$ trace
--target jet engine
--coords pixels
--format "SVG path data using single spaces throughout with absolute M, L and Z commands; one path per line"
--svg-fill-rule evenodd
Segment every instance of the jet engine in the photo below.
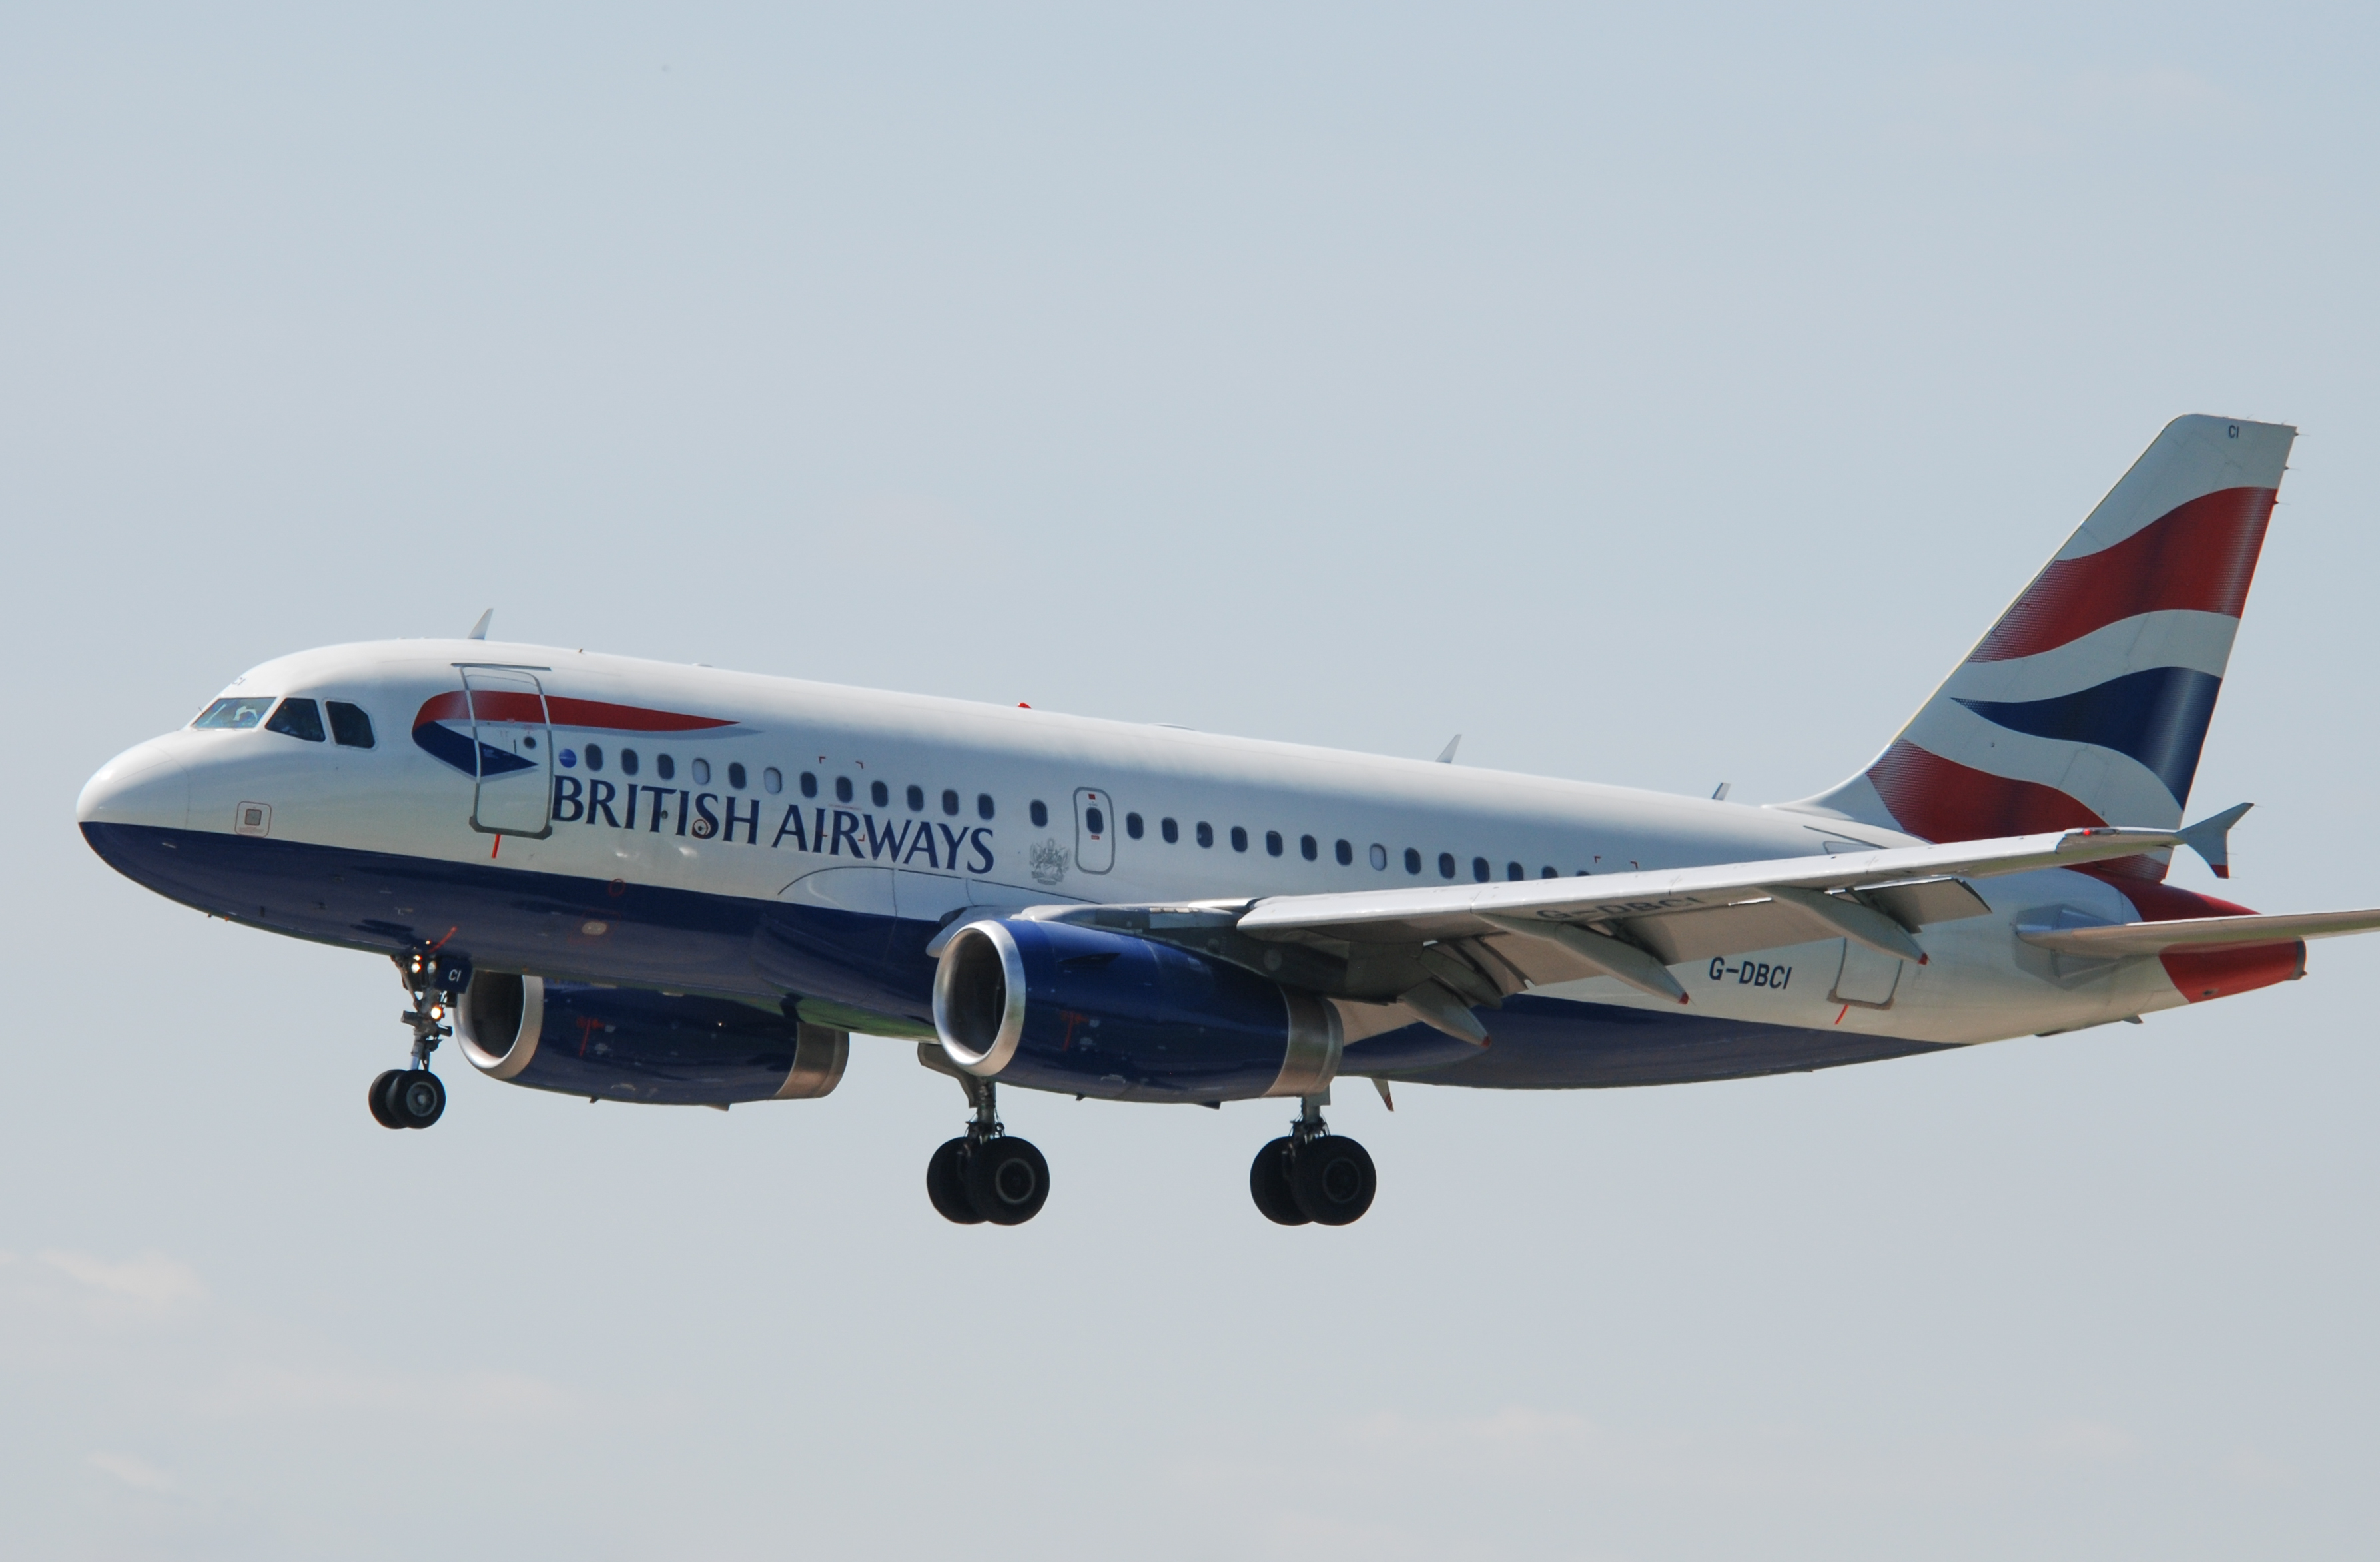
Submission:
M 1319 997 L 1282 987 L 1244 968 L 1153 939 L 1059 922 L 1003 918 L 968 923 L 951 936 L 940 953 L 932 1011 L 942 1050 L 953 1066 L 978 1077 L 1104 1098 L 1203 1102 L 1315 1094 L 1329 1084 L 1339 1067 L 1343 1035 L 1336 1011 Z
M 789 1014 L 730 1000 L 552 981 L 533 975 L 476 972 L 455 1012 L 457 1040 L 468 1060 L 484 1074 L 528 1087 L 594 1098 L 675 1105 L 710 1105 L 824 1096 L 839 1083 L 847 1059 L 847 1032 L 802 1023 Z

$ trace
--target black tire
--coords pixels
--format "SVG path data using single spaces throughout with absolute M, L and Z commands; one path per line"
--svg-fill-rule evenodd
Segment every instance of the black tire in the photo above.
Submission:
M 1269 1221 L 1285 1226 L 1307 1224 L 1310 1217 L 1298 1206 L 1291 1182 L 1290 1167 L 1294 1140 L 1285 1136 L 1268 1143 L 1257 1152 L 1250 1169 L 1250 1193 L 1257 1208 Z
M 447 1099 L 443 1084 L 434 1074 L 425 1070 L 409 1070 L 402 1072 L 389 1086 L 386 1096 L 390 1116 L 405 1128 L 424 1129 L 435 1123 L 443 1114 Z
M 1377 1176 L 1371 1158 L 1358 1142 L 1343 1136 L 1326 1134 L 1297 1147 L 1292 1158 L 1291 1185 L 1297 1206 L 1312 1221 L 1328 1226 L 1344 1226 L 1359 1218 L 1368 1210 L 1377 1191 Z
M 929 1200 L 937 1213 L 951 1222 L 963 1225 L 981 1223 L 985 1217 L 977 1211 L 966 1189 L 967 1140 L 963 1137 L 947 1141 L 933 1153 L 927 1168 L 926 1182 Z
M 1049 1170 L 1042 1154 L 1027 1141 L 1002 1135 L 974 1146 L 967 1156 L 966 1190 L 974 1208 L 988 1221 L 1005 1226 L 1018 1225 L 1032 1218 L 1041 1210 L 1049 1193 Z
M 391 1070 L 382 1072 L 371 1083 L 368 1095 L 368 1107 L 374 1120 L 384 1128 L 394 1130 L 405 1126 L 391 1112 L 389 1102 L 392 1086 L 405 1071 Z

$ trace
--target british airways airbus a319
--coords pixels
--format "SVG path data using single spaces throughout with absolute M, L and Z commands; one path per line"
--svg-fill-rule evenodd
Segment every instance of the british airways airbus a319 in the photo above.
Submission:
M 91 847 L 126 877 L 188 906 L 270 931 L 393 958 L 410 996 L 411 1064 L 371 1082 L 369 1110 L 389 1129 L 431 1126 L 446 1104 L 430 1059 L 443 1038 L 491 1078 L 587 1099 L 706 1106 L 826 1097 L 842 1077 L 853 1032 L 902 1039 L 965 1090 L 972 1120 L 929 1157 L 928 1196 L 954 1223 L 1030 1220 L 1051 1186 L 1042 1155 L 1001 1124 L 998 1086 L 1148 1104 L 1281 1098 L 1299 1113 L 1254 1159 L 1253 1201 L 1274 1222 L 1344 1225 L 1366 1213 L 1377 1185 L 1369 1155 L 1322 1119 L 1336 1080 L 1514 1089 L 1651 1085 L 1812 1070 L 2126 1020 L 2300 977 L 2308 938 L 2380 927 L 2380 910 L 2267 915 L 2164 882 L 2174 848 L 2193 849 L 2228 878 L 2227 834 L 2244 805 L 2184 827 L 2184 809 L 2295 430 L 2191 416 L 2169 424 L 1899 734 L 1849 780 L 1811 798 L 1758 806 L 472 638 L 350 645 L 281 657 L 238 677 L 185 728 L 126 750 L 87 783 L 77 814 Z

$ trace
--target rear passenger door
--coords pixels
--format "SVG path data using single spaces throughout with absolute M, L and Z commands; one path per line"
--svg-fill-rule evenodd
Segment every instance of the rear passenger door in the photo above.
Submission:
M 468 695 L 477 765 L 472 826 L 482 832 L 542 838 L 551 834 L 552 742 L 541 684 L 532 672 L 516 669 L 470 667 L 460 670 Z

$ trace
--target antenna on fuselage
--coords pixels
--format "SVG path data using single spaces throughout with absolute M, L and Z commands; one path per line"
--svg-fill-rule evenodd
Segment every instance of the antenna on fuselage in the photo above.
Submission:
M 470 640 L 484 641 L 487 637 L 492 616 L 492 607 L 483 611 L 467 636 Z
M 1462 740 L 1463 733 L 1458 733 L 1451 737 L 1435 762 L 1450 765 L 1453 763 L 1457 749 Z

